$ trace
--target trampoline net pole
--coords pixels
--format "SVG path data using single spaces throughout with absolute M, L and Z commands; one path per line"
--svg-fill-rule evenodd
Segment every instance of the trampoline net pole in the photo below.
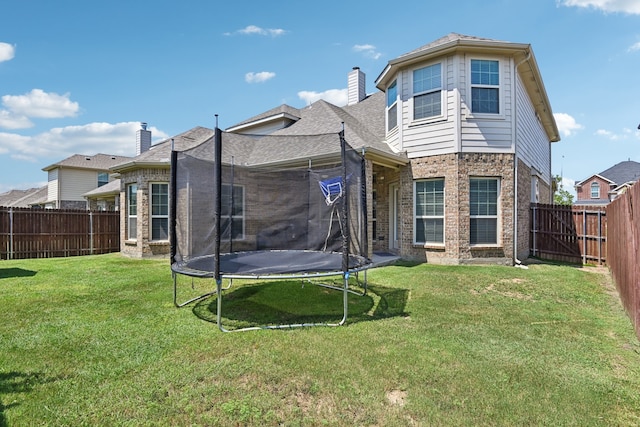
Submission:
M 214 163 L 214 181 L 215 185 L 214 216 L 214 225 L 215 229 L 214 238 L 214 277 L 219 287 L 221 279 L 220 274 L 220 261 L 221 225 L 222 197 L 221 198 L 222 188 L 222 134 L 220 129 L 216 125 L 215 132 Z

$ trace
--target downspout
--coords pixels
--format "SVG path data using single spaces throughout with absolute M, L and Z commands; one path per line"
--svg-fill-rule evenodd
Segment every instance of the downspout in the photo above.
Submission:
M 514 232 L 513 245 L 513 259 L 516 267 L 527 269 L 518 258 L 518 214 L 519 210 L 518 195 L 518 158 L 517 129 L 518 131 L 517 91 L 514 91 L 514 103 L 513 107 L 514 115 L 514 207 L 513 228 Z M 514 81 L 517 85 L 518 70 L 519 66 L 530 59 L 531 55 L 530 50 L 528 48 L 526 57 L 519 62 L 515 64 L 514 70 L 515 76 Z

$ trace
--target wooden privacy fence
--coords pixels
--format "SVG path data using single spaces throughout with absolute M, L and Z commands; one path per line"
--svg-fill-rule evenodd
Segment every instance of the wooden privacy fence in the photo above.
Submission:
M 577 206 L 542 204 L 531 204 L 531 213 L 530 251 L 532 256 L 544 259 L 581 264 L 596 263 L 600 265 L 605 264 L 607 259 L 607 215 L 605 206 Z
M 0 207 L 0 259 L 16 259 L 61 257 L 108 253 L 120 251 L 120 219 L 119 212 L 41 209 Z
M 607 257 L 610 270 L 623 305 L 633 324 L 638 338 L 640 338 L 640 211 L 640 183 L 637 182 L 624 194 L 615 199 L 607 208 L 607 214 L 609 218 L 609 241 Z

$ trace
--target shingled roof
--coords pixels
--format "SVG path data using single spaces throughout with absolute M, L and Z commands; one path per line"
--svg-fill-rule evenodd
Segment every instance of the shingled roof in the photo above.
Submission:
M 597 174 L 611 181 L 616 185 L 620 185 L 625 183 L 638 181 L 640 178 L 640 163 L 634 161 L 628 160 L 619 163 Z
M 131 158 L 131 157 L 113 155 L 100 153 L 92 156 L 87 155 L 77 154 L 73 155 L 58 162 L 45 167 L 41 170 L 46 171 L 55 169 L 60 167 L 81 169 L 102 170 L 108 170 L 113 166 Z
M 304 162 L 310 159 L 337 156 L 340 151 L 337 136 L 344 123 L 345 139 L 353 148 L 365 151 L 371 151 L 396 163 L 406 163 L 406 156 L 396 153 L 384 142 L 384 120 L 385 102 L 384 93 L 378 92 L 351 106 L 339 107 L 321 99 L 304 108 L 297 109 L 284 105 L 270 110 L 251 119 L 256 121 L 283 112 L 295 116 L 298 120 L 289 126 L 267 135 L 250 135 L 224 132 L 225 149 L 223 161 L 230 162 L 232 157 L 236 164 L 255 166 L 269 166 Z M 154 145 L 148 151 L 130 160 L 114 166 L 112 170 L 119 172 L 144 166 L 169 167 L 171 138 Z M 212 129 L 197 127 L 172 138 L 176 151 L 183 151 L 197 146 L 211 140 L 214 133 Z M 252 121 L 245 121 L 232 127 L 235 128 Z

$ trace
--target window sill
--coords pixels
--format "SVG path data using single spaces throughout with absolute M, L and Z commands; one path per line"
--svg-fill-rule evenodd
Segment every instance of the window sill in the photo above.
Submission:
M 470 249 L 473 250 L 491 249 L 502 248 L 502 246 L 498 244 L 479 244 L 473 245 L 475 244 L 470 244 Z
M 447 118 L 442 116 L 433 117 L 433 118 L 413 120 L 408 126 L 410 128 L 414 128 L 431 125 L 439 124 L 447 122 Z
M 152 240 L 154 241 L 149 241 L 149 245 L 164 245 L 169 244 L 169 240 Z
M 425 249 L 429 250 L 444 251 L 445 249 L 445 244 L 427 243 L 414 243 L 413 246 L 415 248 Z
M 128 239 L 124 242 L 126 246 L 136 246 L 138 242 L 137 241 L 137 240 Z

